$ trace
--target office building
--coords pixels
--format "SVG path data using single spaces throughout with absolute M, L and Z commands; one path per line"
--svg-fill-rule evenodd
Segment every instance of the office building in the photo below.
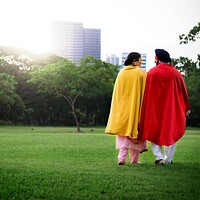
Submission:
M 118 57 L 114 54 L 110 55 L 112 56 L 107 56 L 106 62 L 114 65 L 118 65 L 119 67 L 119 57 Z
M 97 59 L 101 59 L 101 33 L 100 29 L 92 29 L 84 28 L 84 37 L 83 56 L 85 57 L 90 55 L 91 56 L 92 56 Z
M 124 63 L 129 53 L 127 53 L 123 52 L 122 54 L 122 58 L 121 62 L 122 60 L 122 66 L 121 64 L 122 68 L 124 65 Z
M 86 56 L 92 56 L 97 59 L 100 59 L 101 55 L 101 33 L 100 29 L 87 29 L 83 27 L 83 23 L 79 23 L 60 21 L 56 21 L 54 22 L 50 22 L 50 31 L 51 43 L 50 48 L 51 52 L 59 56 L 64 57 L 74 62 L 79 65 L 82 58 Z
M 147 57 L 146 53 L 141 53 L 142 62 L 141 67 L 142 69 L 146 70 L 147 58 Z

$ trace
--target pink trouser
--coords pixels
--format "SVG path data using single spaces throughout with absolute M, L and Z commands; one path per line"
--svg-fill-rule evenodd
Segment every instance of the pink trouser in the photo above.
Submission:
M 130 149 L 130 161 L 132 164 L 137 163 L 138 163 L 138 160 L 140 153 L 139 151 L 134 149 Z M 124 148 L 121 148 L 119 151 L 118 158 L 118 162 L 120 162 L 125 163 L 127 154 L 128 154 L 128 149 Z

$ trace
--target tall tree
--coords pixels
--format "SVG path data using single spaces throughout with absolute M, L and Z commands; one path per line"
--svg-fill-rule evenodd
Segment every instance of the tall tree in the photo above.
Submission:
M 39 93 L 44 93 L 56 96 L 56 97 L 60 97 L 61 96 L 67 101 L 70 106 L 72 114 L 74 118 L 78 133 L 79 131 L 80 133 L 80 126 L 77 115 L 76 110 L 76 106 L 75 104 L 79 96 L 82 95 L 83 87 L 84 89 L 85 85 L 80 78 L 80 73 L 77 66 L 74 63 L 63 58 L 60 58 L 59 60 L 54 63 L 46 65 L 46 66 L 42 68 L 38 68 L 38 70 L 31 73 L 31 79 L 27 82 L 32 83 L 34 83 L 38 85 Z

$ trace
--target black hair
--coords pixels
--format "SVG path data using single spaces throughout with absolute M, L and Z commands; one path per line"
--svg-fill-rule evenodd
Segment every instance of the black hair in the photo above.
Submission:
M 132 65 L 134 61 L 139 61 L 139 58 L 141 58 L 141 54 L 140 54 L 136 52 L 131 52 L 127 57 L 124 63 L 125 66 Z

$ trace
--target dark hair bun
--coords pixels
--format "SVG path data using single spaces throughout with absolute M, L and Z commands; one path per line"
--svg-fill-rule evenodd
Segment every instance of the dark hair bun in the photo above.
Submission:
M 142 55 L 136 52 L 131 52 L 127 57 L 124 63 L 125 66 L 132 65 L 133 61 L 138 61 L 141 56 Z

